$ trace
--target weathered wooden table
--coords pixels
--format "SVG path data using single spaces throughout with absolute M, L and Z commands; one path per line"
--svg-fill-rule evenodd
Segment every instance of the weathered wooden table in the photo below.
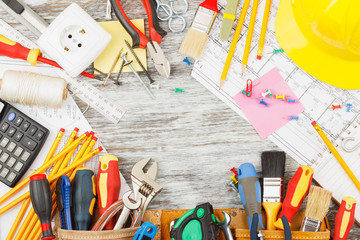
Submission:
M 190 76 L 192 67 L 182 62 L 183 57 L 177 51 L 186 32 L 174 33 L 168 31 L 167 23 L 162 22 L 161 26 L 169 33 L 163 40 L 161 46 L 171 64 L 171 76 L 168 80 L 158 75 L 150 59 L 148 66 L 151 75 L 160 85 L 159 90 L 153 89 L 156 99 L 152 101 L 132 73 L 123 73 L 121 79 L 121 87 L 109 82 L 106 88 L 101 88 L 99 81 L 91 80 L 91 83 L 104 91 L 106 95 L 127 109 L 127 113 L 119 124 L 115 125 L 110 123 L 92 108 L 86 112 L 85 116 L 109 153 L 116 155 L 120 160 L 120 169 L 125 178 L 130 182 L 129 176 L 132 166 L 141 159 L 151 157 L 159 163 L 158 181 L 164 190 L 150 204 L 149 208 L 193 208 L 196 204 L 207 201 L 211 202 L 215 208 L 227 208 L 242 207 L 238 194 L 226 185 L 231 175 L 229 169 L 245 162 L 252 162 L 260 172 L 260 156 L 262 151 L 269 150 L 280 150 L 270 140 L 262 140 L 251 126 Z M 72 2 L 76 2 L 97 21 L 105 21 L 106 0 L 80 0 L 76 1 L 56 0 L 25 0 L 29 6 L 50 23 L 62 10 Z M 123 8 L 130 18 L 146 18 L 145 10 L 140 0 L 121 0 Z M 4 11 L 0 9 L 0 17 L 28 37 L 34 39 L 30 32 Z M 286 183 L 300 165 L 288 156 L 286 167 Z M 189 1 L 189 10 L 185 15 L 189 27 L 200 1 Z M 338 206 L 332 202 L 328 216 L 333 228 Z M 360 228 L 356 225 L 352 231 L 350 239 L 360 239 Z M 174 87 L 184 89 L 185 93 L 174 93 Z M 86 106 L 82 101 L 76 101 L 83 110 Z M 113 20 L 117 19 L 113 14 Z

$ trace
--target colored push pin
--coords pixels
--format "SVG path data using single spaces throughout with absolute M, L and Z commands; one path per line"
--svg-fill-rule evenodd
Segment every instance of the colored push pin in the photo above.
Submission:
M 250 95 L 250 93 L 248 93 L 244 90 L 242 90 L 242 93 L 247 96 L 249 97 Z
M 187 63 L 189 67 L 191 64 L 191 63 L 186 56 L 183 60 L 183 62 Z
M 350 112 L 350 107 L 351 109 L 352 104 L 348 103 L 347 106 L 347 110 L 345 111 Z
M 341 109 L 341 105 L 332 105 L 332 110 L 339 109 Z
M 180 92 L 184 92 L 184 90 L 179 88 L 175 88 L 174 92 L 176 93 Z
M 264 101 L 262 98 L 260 101 L 260 104 L 262 104 L 266 106 L 267 106 L 269 105 L 265 102 Z
M 229 178 L 232 179 L 234 183 L 234 184 L 238 184 L 238 180 L 237 180 L 235 175 L 234 175 L 231 177 Z
M 297 116 L 290 116 L 290 120 L 299 120 L 299 117 Z
M 283 99 L 285 102 L 285 94 L 281 95 L 276 95 L 276 99 Z
M 262 98 L 266 98 L 266 95 L 267 97 L 269 93 L 265 92 L 264 92 L 260 94 L 264 97 Z
M 279 49 L 275 49 L 271 52 L 268 54 L 275 54 L 283 52 L 283 49 L 281 48 Z
M 296 100 L 294 99 L 287 99 L 287 102 L 290 103 L 296 103 Z
M 238 172 L 236 171 L 235 167 L 234 167 L 229 170 L 235 174 L 235 176 L 238 176 Z
M 268 94 L 268 95 L 270 99 L 273 95 L 270 90 L 271 89 L 267 89 L 266 91 Z

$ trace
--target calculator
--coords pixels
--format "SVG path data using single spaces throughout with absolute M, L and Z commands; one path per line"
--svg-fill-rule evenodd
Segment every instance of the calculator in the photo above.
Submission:
M 0 181 L 10 187 L 14 187 L 30 166 L 37 156 L 44 144 L 49 134 L 49 130 L 41 125 L 37 122 L 29 117 L 25 114 L 8 103 L 0 99 Z

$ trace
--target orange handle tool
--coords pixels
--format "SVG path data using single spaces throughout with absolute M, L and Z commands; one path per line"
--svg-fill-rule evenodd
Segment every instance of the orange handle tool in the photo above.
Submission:
M 100 217 L 105 211 L 105 210 L 118 200 L 121 186 L 119 169 L 118 160 L 116 156 L 110 155 L 105 155 L 100 158 L 99 163 L 99 167 L 97 179 L 97 186 L 98 202 Z M 106 225 L 104 229 L 108 230 L 112 230 L 116 223 L 116 219 L 112 218 Z
M 1 55 L 16 59 L 21 59 L 27 61 L 33 66 L 37 65 L 37 60 L 40 54 L 40 50 L 38 49 L 29 49 L 16 42 L 10 40 L 1 35 L 0 36 L 0 55 Z
M 310 167 L 303 165 L 298 168 L 295 174 L 289 182 L 285 199 L 283 203 L 281 212 L 278 219 L 274 224 L 278 229 L 284 229 L 281 218 L 282 216 L 286 216 L 290 224 L 292 222 L 293 218 L 298 211 L 303 201 L 307 194 L 310 187 L 313 175 L 314 170 Z
M 351 197 L 344 197 L 342 200 L 340 207 L 336 215 L 335 220 L 335 228 L 334 233 L 333 240 L 346 240 L 348 237 L 350 231 L 354 223 L 354 219 L 356 203 L 355 199 Z

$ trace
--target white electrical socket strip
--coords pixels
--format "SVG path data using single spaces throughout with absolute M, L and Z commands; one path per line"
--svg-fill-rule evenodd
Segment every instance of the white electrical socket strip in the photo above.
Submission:
M 100 54 L 111 40 L 111 35 L 105 30 L 77 4 L 74 3 L 69 6 L 57 17 L 55 19 L 43 33 L 38 40 L 37 43 L 42 51 L 43 51 L 59 64 L 71 77 L 76 77 L 90 65 Z
M 68 83 L 68 88 L 78 97 L 83 101 L 88 104 L 96 110 L 113 123 L 118 123 L 121 119 L 125 112 L 124 108 L 119 106 L 111 100 L 105 97 L 99 90 L 89 83 L 85 81 L 78 79 L 72 78 L 61 69 L 54 68 L 57 72 L 59 76 L 64 78 Z M 11 40 L 15 40 L 24 46 L 31 49 L 38 48 L 35 44 L 20 33 L 0 18 L 0 33 Z

